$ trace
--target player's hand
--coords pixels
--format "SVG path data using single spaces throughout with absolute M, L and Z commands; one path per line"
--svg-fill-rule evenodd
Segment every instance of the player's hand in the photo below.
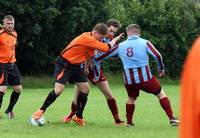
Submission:
M 84 68 L 84 74 L 87 76 L 89 73 L 89 67 L 91 62 L 91 58 L 89 56 L 87 52 L 86 55 L 87 60 L 85 61 Z
M 124 35 L 124 33 L 121 33 L 121 34 L 114 38 L 112 40 L 109 44 L 111 45 L 112 48 L 116 43 L 117 41 L 121 39 Z
M 84 74 L 87 76 L 89 73 L 89 68 L 88 67 L 84 67 Z
M 158 69 L 158 73 L 159 77 L 161 77 L 165 76 L 165 71 L 163 70 Z
M 115 36 L 116 40 L 117 41 L 124 37 L 124 33 L 119 34 L 116 38 Z

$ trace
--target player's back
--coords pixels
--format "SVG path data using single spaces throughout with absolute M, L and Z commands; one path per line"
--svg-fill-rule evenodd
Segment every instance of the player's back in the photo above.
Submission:
M 143 39 L 138 36 L 132 35 L 134 36 L 131 36 L 125 41 L 119 44 L 118 53 L 118 54 L 122 61 L 124 66 L 124 69 L 131 68 L 143 67 L 147 65 L 148 65 L 148 59 L 149 59 L 147 51 L 147 40 Z
M 143 39 L 138 36 L 132 35 L 134 36 L 127 37 L 129 38 L 125 41 L 119 44 L 118 52 L 117 52 L 119 57 L 120 57 L 123 64 L 124 70 L 124 75 L 126 79 L 125 83 L 130 85 L 131 84 L 139 84 L 147 81 L 151 79 L 152 77 L 148 64 L 148 58 L 149 60 L 147 49 L 147 40 Z

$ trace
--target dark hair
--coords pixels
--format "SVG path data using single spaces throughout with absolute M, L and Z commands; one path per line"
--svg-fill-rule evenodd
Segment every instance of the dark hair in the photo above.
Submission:
M 94 26 L 93 30 L 97 31 L 99 34 L 103 35 L 107 35 L 108 31 L 108 26 L 104 23 L 98 23 Z
M 120 21 L 116 19 L 109 19 L 107 22 L 108 27 L 111 26 L 115 26 L 113 27 L 120 28 L 121 26 Z
M 7 19 L 10 20 L 14 20 L 14 17 L 11 15 L 5 15 L 3 20 Z

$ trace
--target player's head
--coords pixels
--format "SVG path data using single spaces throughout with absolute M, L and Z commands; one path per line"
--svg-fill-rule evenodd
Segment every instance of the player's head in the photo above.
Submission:
M 118 30 L 121 26 L 120 21 L 116 19 L 110 19 L 107 21 L 108 31 L 108 35 L 112 37 L 113 37 L 113 36 Z
M 140 35 L 141 31 L 140 26 L 137 24 L 130 24 L 130 25 L 126 27 L 126 31 L 128 36 L 135 35 Z
M 92 35 L 98 40 L 101 41 L 108 33 L 108 28 L 106 24 L 102 23 L 97 23 L 94 27 L 92 31 Z
M 15 20 L 13 16 L 11 15 L 5 15 L 3 21 L 3 26 L 6 31 L 11 32 L 13 31 L 15 24 Z

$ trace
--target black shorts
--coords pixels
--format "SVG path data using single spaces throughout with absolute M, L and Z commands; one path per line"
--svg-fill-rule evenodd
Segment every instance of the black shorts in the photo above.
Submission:
M 65 85 L 67 83 L 83 82 L 87 82 L 87 78 L 85 74 L 84 73 L 83 68 L 81 68 L 81 65 L 77 65 L 71 64 L 61 57 L 60 56 L 56 59 L 55 68 L 55 81 Z
M 21 85 L 21 76 L 17 66 L 16 63 L 0 63 L 0 86 L 17 85 Z

